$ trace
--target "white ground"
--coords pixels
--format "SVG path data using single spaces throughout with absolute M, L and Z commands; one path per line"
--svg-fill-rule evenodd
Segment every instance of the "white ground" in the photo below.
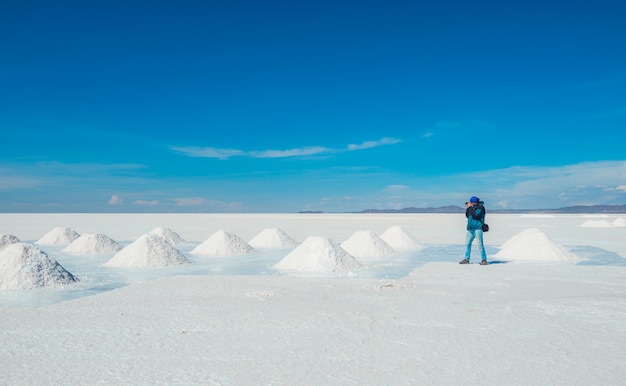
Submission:
M 101 267 L 113 254 L 78 256 L 62 252 L 63 246 L 38 246 L 81 280 L 68 288 L 0 291 L 0 384 L 224 384 L 355 385 L 359 384 L 428 385 L 473 384 L 498 385 L 559 384 L 567 385 L 624 384 L 626 369 L 626 227 L 583 227 L 589 216 L 538 216 L 492 215 L 487 218 L 492 230 L 485 235 L 488 257 L 495 263 L 488 266 L 456 264 L 463 257 L 464 215 L 53 215 L 1 214 L 0 234 L 11 234 L 31 244 L 56 226 L 68 227 L 80 233 L 103 233 L 125 246 L 155 227 L 166 226 L 190 242 L 175 246 L 193 263 L 183 266 L 133 269 Z M 339 244 L 361 229 L 382 234 L 392 226 L 401 226 L 424 247 L 367 263 L 355 272 L 283 274 L 271 268 L 291 250 L 261 251 L 250 255 L 212 257 L 188 253 L 216 230 L 225 229 L 248 241 L 264 229 L 277 227 L 299 242 L 310 236 L 328 237 Z M 529 228 L 538 229 L 553 243 L 584 260 L 577 262 L 508 262 L 494 257 L 502 245 Z M 619 224 L 619 216 L 605 216 L 601 219 Z

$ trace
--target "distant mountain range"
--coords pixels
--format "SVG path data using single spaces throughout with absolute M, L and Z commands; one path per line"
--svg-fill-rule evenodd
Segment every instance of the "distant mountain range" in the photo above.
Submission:
M 545 213 L 560 214 L 601 213 L 605 214 L 612 213 L 626 213 L 626 205 L 590 205 L 588 206 L 575 206 L 552 209 L 493 209 L 487 208 L 487 213 Z M 464 213 L 466 209 L 461 207 L 452 205 L 432 208 L 419 208 L 411 207 L 400 209 L 367 209 L 356 213 Z

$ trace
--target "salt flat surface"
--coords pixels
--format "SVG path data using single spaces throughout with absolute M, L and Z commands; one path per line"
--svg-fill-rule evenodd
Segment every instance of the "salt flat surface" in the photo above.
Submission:
M 103 266 L 115 252 L 77 256 L 63 251 L 64 245 L 37 246 L 80 280 L 61 288 L 0 291 L 0 384 L 207 384 L 224 385 L 257 384 L 359 384 L 430 385 L 467 384 L 505 385 L 552 384 L 621 384 L 626 377 L 626 362 L 622 361 L 626 344 L 626 248 L 623 227 L 580 227 L 587 219 L 580 215 L 544 216 L 492 215 L 487 218 L 492 230 L 485 235 L 489 266 L 458 264 L 464 253 L 465 217 L 457 215 L 211 215 L 1 214 L 0 235 L 13 235 L 24 243 L 34 243 L 56 226 L 73 229 L 81 234 L 102 232 L 126 248 L 156 226 L 168 227 L 187 241 L 174 247 L 189 259 L 189 265 L 132 268 Z M 210 234 L 225 228 L 247 242 L 264 229 L 281 228 L 296 241 L 315 235 L 339 244 L 363 228 L 380 234 L 397 225 L 420 242 L 421 247 L 370 261 L 360 261 L 362 266 L 349 272 L 318 271 L 293 274 L 274 267 L 297 248 L 227 256 L 207 256 L 189 254 Z M 532 254 L 556 253 L 556 261 L 528 261 L 516 256 L 496 255 L 501 251 L 525 250 L 531 243 L 541 247 Z M 537 239 L 524 232 L 532 228 L 544 235 Z M 619 224 L 619 217 L 607 215 L 601 219 Z M 573 253 L 579 260 L 559 259 Z M 155 251 L 151 244 L 144 244 L 143 250 Z
M 566 264 L 528 265 L 511 263 L 484 267 L 476 265 L 462 266 L 452 263 L 430 263 L 418 268 L 408 276 L 399 280 L 240 276 L 178 276 L 141 283 L 98 295 L 39 308 L 1 308 L 0 331 L 3 363 L 0 376 L 6 384 L 227 384 L 344 384 L 445 385 L 449 384 L 516 385 L 541 384 L 621 384 L 626 376 L 626 365 L 623 359 L 626 336 L 626 288 L 624 267 L 585 267 Z

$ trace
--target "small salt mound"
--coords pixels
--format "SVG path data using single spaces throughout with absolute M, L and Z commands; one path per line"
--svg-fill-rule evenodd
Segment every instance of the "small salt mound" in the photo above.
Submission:
M 402 227 L 398 226 L 393 226 L 385 231 L 380 237 L 384 241 L 391 247 L 397 250 L 417 250 L 422 249 L 422 245 L 411 235 L 405 231 Z
M 110 267 L 158 267 L 187 264 L 191 263 L 179 250 L 174 247 L 163 238 L 157 235 L 148 233 L 141 236 L 134 242 L 130 244 L 117 253 L 108 261 L 103 265 Z
M 357 231 L 348 239 L 341 244 L 342 248 L 351 255 L 358 258 L 374 258 L 390 256 L 396 254 L 396 251 L 383 240 L 375 233 L 371 231 Z
M 250 239 L 249 245 L 255 248 L 280 249 L 293 248 L 298 244 L 295 240 L 288 235 L 282 230 L 278 228 L 269 228 L 262 231 L 251 240 Z
M 206 240 L 191 251 L 192 254 L 200 254 L 218 256 L 236 255 L 253 253 L 257 251 L 238 236 L 232 233 L 220 230 L 213 234 Z
M 323 272 L 342 272 L 354 270 L 360 268 L 361 264 L 352 256 L 332 240 L 322 237 L 309 237 L 274 266 L 274 268 L 283 271 Z
M 79 254 L 106 253 L 119 251 L 121 248 L 116 241 L 103 234 L 92 233 L 82 235 L 63 250 L 65 252 Z
M 30 289 L 44 287 L 62 287 L 78 281 L 73 275 L 62 267 L 57 261 L 50 257 L 44 252 L 33 246 L 22 243 L 16 243 L 9 245 L 0 252 L 0 289 Z
M 67 245 L 71 243 L 77 239 L 80 235 L 76 232 L 69 228 L 63 227 L 55 227 L 36 242 L 36 244 L 45 245 Z
M 494 259 L 498 259 L 516 261 L 547 261 L 576 262 L 582 260 L 579 256 L 571 253 L 561 246 L 553 242 L 542 232 L 538 229 L 532 228 L 523 231 L 510 239 L 502 245 L 499 252 L 494 255 Z
M 2 250 L 8 246 L 9 245 L 20 242 L 20 241 L 16 236 L 7 234 L 2 234 L 4 235 L 0 235 L 0 250 Z
M 186 242 L 181 236 L 169 228 L 163 227 L 157 227 L 150 231 L 149 233 L 155 234 L 163 238 L 171 244 L 176 245 L 181 244 Z
M 618 227 L 626 227 L 626 219 L 624 218 L 617 218 L 612 222 L 613 226 Z
M 580 227 L 599 228 L 609 228 L 614 226 L 615 225 L 607 220 L 589 220 L 580 225 Z

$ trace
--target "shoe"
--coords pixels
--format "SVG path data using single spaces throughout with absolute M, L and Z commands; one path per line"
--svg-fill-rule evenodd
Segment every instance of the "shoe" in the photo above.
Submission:
M 460 261 L 459 264 L 469 264 L 469 260 L 468 259 L 464 259 Z
M 487 260 L 481 260 L 480 265 L 488 265 L 488 264 Z

